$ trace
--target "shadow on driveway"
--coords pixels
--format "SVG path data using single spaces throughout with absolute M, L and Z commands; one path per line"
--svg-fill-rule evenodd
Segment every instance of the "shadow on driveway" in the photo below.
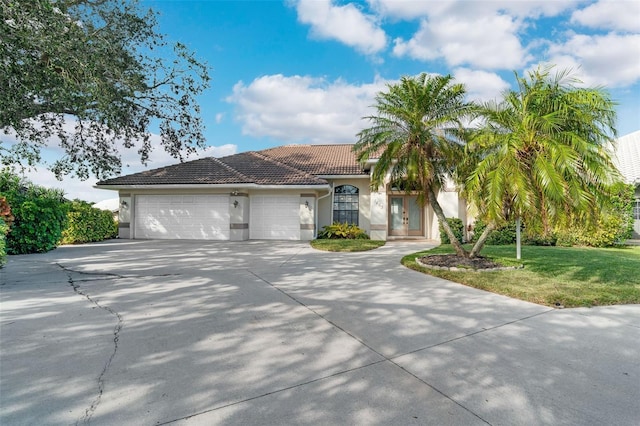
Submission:
M 555 310 L 474 289 L 408 270 L 399 264 L 402 255 L 426 248 L 421 244 L 395 242 L 375 251 L 360 253 L 328 253 L 312 250 L 307 243 L 254 241 L 241 243 L 154 241 L 114 241 L 100 244 L 62 247 L 45 255 L 13 256 L 0 274 L 0 424 L 303 424 L 599 424 L 633 425 L 640 419 L 640 307 L 636 305 L 590 309 Z

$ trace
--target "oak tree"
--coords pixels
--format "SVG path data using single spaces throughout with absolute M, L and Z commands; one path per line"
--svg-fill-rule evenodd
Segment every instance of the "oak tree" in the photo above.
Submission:
M 0 159 L 4 165 L 29 166 L 45 163 L 59 177 L 70 174 L 86 179 L 91 175 L 101 179 L 118 173 L 121 166 L 121 148 L 137 149 L 142 163 L 146 162 L 152 149 L 152 131 L 159 133 L 162 147 L 175 158 L 181 159 L 205 145 L 202 122 L 197 98 L 209 85 L 208 66 L 197 59 L 187 47 L 180 43 L 171 44 L 157 29 L 157 13 L 151 10 L 143 11 L 137 1 L 123 0 L 0 0 L 0 128 L 5 134 L 0 145 Z M 61 155 L 53 161 L 44 161 L 40 151 L 58 138 Z

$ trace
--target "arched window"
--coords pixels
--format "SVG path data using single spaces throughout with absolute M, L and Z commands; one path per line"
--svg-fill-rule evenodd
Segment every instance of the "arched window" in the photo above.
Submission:
M 359 214 L 359 191 L 357 187 L 349 185 L 336 186 L 334 191 L 333 212 L 333 222 L 349 223 L 357 225 L 359 224 L 358 218 Z

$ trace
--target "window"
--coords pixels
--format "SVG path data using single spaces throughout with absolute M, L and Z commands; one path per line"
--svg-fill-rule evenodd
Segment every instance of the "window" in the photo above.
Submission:
M 636 220 L 640 220 L 640 199 L 636 199 L 635 202 L 633 209 L 633 218 Z
M 334 191 L 333 210 L 333 222 L 349 223 L 358 225 L 359 207 L 359 191 L 357 187 L 350 185 L 342 185 L 336 187 Z

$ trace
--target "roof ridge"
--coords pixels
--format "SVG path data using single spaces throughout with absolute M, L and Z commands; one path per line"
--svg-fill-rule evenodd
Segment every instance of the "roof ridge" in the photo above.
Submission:
M 255 183 L 255 179 L 252 178 L 248 176 L 227 164 L 220 159 L 215 157 L 210 157 L 213 159 L 225 168 L 243 179 L 246 179 L 247 182 Z M 233 154 L 233 156 L 237 155 L 238 154 Z M 226 157 L 221 157 L 224 158 Z
M 126 177 L 142 175 L 146 175 L 163 170 L 174 169 L 179 166 L 189 163 L 198 162 L 211 159 L 216 157 L 204 157 L 202 158 L 198 158 L 191 160 L 174 164 L 167 164 L 167 165 L 150 168 L 126 175 L 116 176 L 101 180 L 96 183 L 98 185 L 112 180 Z
M 249 154 L 254 154 L 261 158 L 261 159 L 269 161 L 280 166 L 296 172 L 297 173 L 309 178 L 320 180 L 317 176 L 289 165 L 282 162 L 274 158 L 256 151 L 250 151 Z
M 316 147 L 339 146 L 352 146 L 356 144 L 354 143 L 350 143 L 346 142 L 344 143 L 333 143 L 315 144 L 307 143 L 309 144 L 291 143 L 293 144 L 280 145 L 262 150 L 260 151 L 255 151 L 258 152 L 267 151 L 269 150 L 286 147 Z

